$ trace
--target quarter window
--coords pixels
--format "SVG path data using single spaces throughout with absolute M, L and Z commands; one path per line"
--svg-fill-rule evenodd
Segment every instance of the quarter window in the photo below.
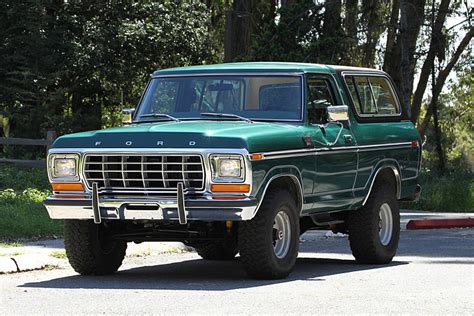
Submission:
M 373 94 L 378 114 L 385 115 L 393 115 L 398 113 L 398 109 L 393 95 L 390 88 L 389 84 L 385 78 L 381 77 L 370 77 L 369 79 Z
M 396 115 L 400 113 L 400 110 L 397 104 L 392 90 L 388 81 L 385 77 L 373 76 L 374 77 L 358 76 L 346 76 L 345 79 L 347 86 L 354 102 L 355 107 L 358 114 L 362 115 L 379 116 Z

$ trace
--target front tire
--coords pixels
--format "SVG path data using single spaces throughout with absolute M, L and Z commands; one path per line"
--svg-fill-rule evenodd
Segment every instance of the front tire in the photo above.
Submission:
M 296 204 L 293 197 L 286 190 L 273 190 L 267 194 L 257 214 L 252 220 L 243 222 L 239 227 L 239 244 L 241 261 L 248 275 L 254 278 L 261 279 L 279 279 L 287 277 L 294 267 L 298 253 L 299 243 L 299 219 Z
M 64 240 L 66 252 L 69 262 L 75 271 L 82 275 L 105 275 L 114 273 L 120 267 L 125 256 L 127 245 L 125 241 L 114 241 L 107 238 L 107 231 L 103 224 L 98 225 L 89 220 L 64 220 Z
M 400 232 L 400 223 L 399 204 L 396 198 L 395 189 L 389 182 L 384 182 L 380 181 L 375 184 L 374 189 L 365 206 L 350 214 L 348 221 L 348 228 L 350 245 L 353 255 L 358 263 L 369 264 L 386 264 L 391 262 L 397 251 Z

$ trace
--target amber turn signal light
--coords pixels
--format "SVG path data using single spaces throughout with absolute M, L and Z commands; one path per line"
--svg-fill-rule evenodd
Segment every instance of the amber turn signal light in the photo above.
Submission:
M 250 190 L 250 185 L 248 184 L 212 184 L 211 187 L 211 191 L 214 192 L 224 192 L 229 193 L 227 192 L 238 193 L 248 193 Z
M 259 153 L 252 153 L 254 154 L 250 154 L 250 159 L 253 160 L 260 160 L 264 158 L 263 154 Z
M 82 183 L 51 183 L 53 191 L 84 191 L 84 188 Z

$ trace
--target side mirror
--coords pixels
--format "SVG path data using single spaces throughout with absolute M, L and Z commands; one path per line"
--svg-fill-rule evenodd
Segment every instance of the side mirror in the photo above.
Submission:
M 327 107 L 328 116 L 330 121 L 335 121 L 340 122 L 349 120 L 348 110 L 349 112 L 349 110 L 347 105 L 339 105 L 335 106 L 331 106 Z
M 125 116 L 123 117 L 122 118 L 122 124 L 127 125 L 131 124 L 132 119 L 135 111 L 135 108 L 127 108 L 122 110 L 122 113 L 126 115 L 130 115 L 130 117 Z
M 123 114 L 128 114 L 133 116 L 134 112 L 135 112 L 135 108 L 127 108 L 122 110 Z

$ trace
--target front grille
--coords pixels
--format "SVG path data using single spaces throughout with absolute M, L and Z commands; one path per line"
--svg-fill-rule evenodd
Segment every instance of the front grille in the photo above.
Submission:
M 204 182 L 205 176 L 201 155 L 121 155 L 93 154 L 85 156 L 84 168 L 84 172 L 86 183 L 89 189 L 92 188 L 92 183 L 96 182 L 99 189 L 112 190 L 122 190 L 153 191 L 176 192 L 179 181 L 183 183 L 186 190 L 191 191 L 199 191 L 204 189 Z

